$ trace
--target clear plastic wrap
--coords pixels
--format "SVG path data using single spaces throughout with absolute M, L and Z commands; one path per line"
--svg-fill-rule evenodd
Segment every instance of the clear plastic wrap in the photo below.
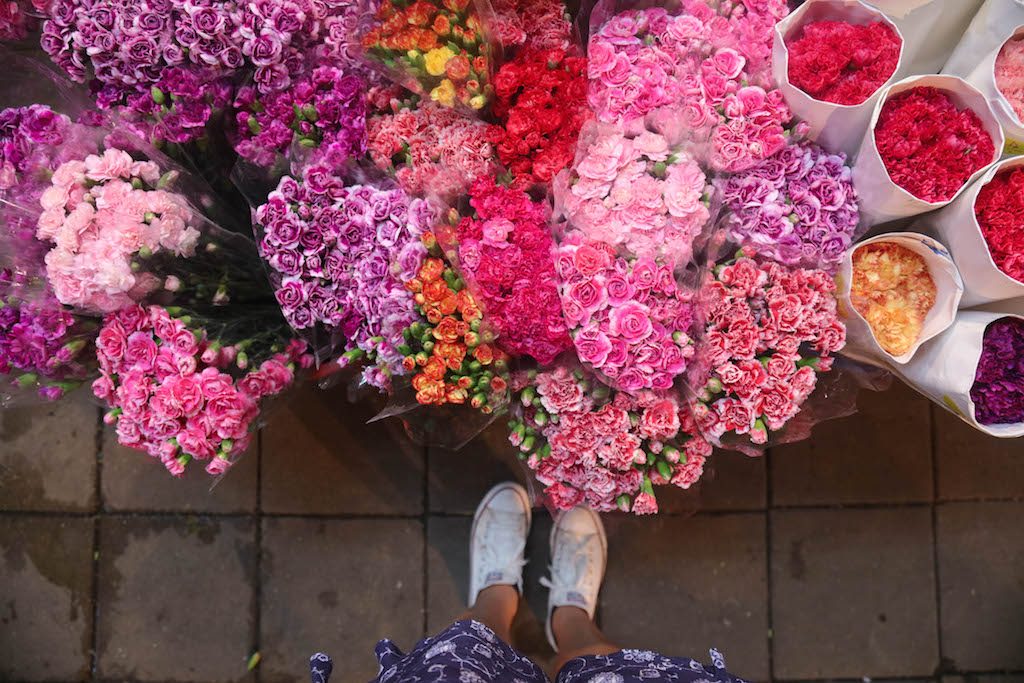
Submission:
M 294 339 L 275 304 L 228 307 L 197 310 L 176 306 L 128 306 L 106 316 L 97 338 L 97 357 L 102 374 L 92 385 L 93 393 L 110 408 L 104 420 L 115 427 L 120 444 L 140 450 L 161 461 L 171 474 L 179 477 L 192 460 L 204 463 L 208 474 L 222 476 L 247 449 L 268 401 L 292 387 L 298 370 L 311 364 L 303 342 Z
M 629 132 L 618 126 L 592 123 L 584 129 L 573 168 L 560 174 L 554 183 L 556 252 L 555 263 L 563 314 L 580 360 L 613 388 L 628 391 L 670 388 L 686 368 L 694 350 L 691 327 L 694 319 L 693 296 L 697 283 L 693 257 L 716 210 L 712 187 L 683 139 L 654 125 Z
M 629 125 L 663 107 L 674 109 L 673 119 L 695 140 L 707 141 L 702 160 L 716 171 L 738 172 L 779 151 L 795 123 L 781 91 L 773 87 L 770 71 L 773 26 L 788 12 L 785 0 L 758 2 L 717 2 L 713 0 L 684 0 L 680 2 L 631 2 L 627 0 L 600 0 L 587 15 L 589 19 L 588 69 L 590 78 L 589 102 L 599 121 Z M 797 134 L 806 127 L 795 126 Z
M 687 394 L 701 434 L 715 445 L 759 456 L 768 445 L 806 438 L 812 425 L 822 418 L 852 413 L 856 395 L 847 382 L 831 373 L 836 353 L 844 347 L 846 330 L 837 313 L 836 285 L 828 271 L 788 267 L 756 255 L 748 248 L 729 254 L 729 245 L 723 243 L 721 257 L 708 265 L 708 275 L 699 296 L 701 323 L 697 357 L 689 372 Z
M 879 94 L 884 87 L 899 78 L 904 46 L 898 28 L 882 12 L 867 5 L 859 0 L 810 0 L 776 25 L 772 64 L 774 77 L 794 113 L 809 124 L 808 136 L 830 151 L 841 151 L 848 156 L 855 155 L 859 148 Z M 839 103 L 818 98 L 804 91 L 790 80 L 790 45 L 805 36 L 805 27 L 820 22 L 836 22 L 859 27 L 881 25 L 888 28 L 899 41 L 899 48 L 887 79 L 882 80 L 871 95 L 857 103 L 853 97 L 841 98 L 850 103 Z M 852 69 L 847 70 L 841 61 L 829 62 L 827 52 L 816 59 L 806 58 L 806 65 L 817 86 L 824 87 L 826 75 L 837 79 L 842 75 L 849 78 L 852 73 L 859 73 L 870 67 L 867 58 L 858 54 L 836 36 L 822 35 L 818 42 L 831 41 L 831 49 L 850 59 Z M 873 77 L 881 79 L 885 74 L 871 73 Z M 879 64 L 885 58 L 880 54 L 878 61 L 870 64 Z
M 377 64 L 399 84 L 447 108 L 454 107 L 469 113 L 479 112 L 487 106 L 493 94 L 492 78 L 495 58 L 502 48 L 490 33 L 489 25 L 493 12 L 487 0 L 366 0 L 363 5 L 365 13 L 373 17 L 361 40 L 367 59 Z
M 364 381 L 383 390 L 390 388 L 390 376 L 403 373 L 403 329 L 422 318 L 417 312 L 413 293 L 404 286 L 420 269 L 427 251 L 421 239 L 434 225 L 434 211 L 425 200 L 411 198 L 391 180 L 355 166 L 340 171 L 318 163 L 304 168 L 299 176 L 285 175 L 254 213 L 254 230 L 278 303 L 291 326 L 310 343 L 319 364 L 342 356 L 343 361 L 367 360 Z
M 569 358 L 548 369 L 515 373 L 513 380 L 514 398 L 508 438 L 544 487 L 543 502 L 556 512 L 584 504 L 598 511 L 620 510 L 637 514 L 652 514 L 659 511 L 654 486 L 671 485 L 686 489 L 698 481 L 713 447 L 701 437 L 685 402 L 674 393 L 646 391 L 629 393 L 612 390 Z

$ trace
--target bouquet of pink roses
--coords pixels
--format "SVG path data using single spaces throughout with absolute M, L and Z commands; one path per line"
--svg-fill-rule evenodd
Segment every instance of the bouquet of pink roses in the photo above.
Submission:
M 516 415 L 509 423 L 511 441 L 544 486 L 546 499 L 557 510 L 568 510 L 582 503 L 600 511 L 624 510 L 639 514 L 655 514 L 658 510 L 653 486 L 670 484 L 686 490 L 701 477 L 706 458 L 711 454 L 712 446 L 700 436 L 686 405 L 671 394 L 647 391 L 631 394 L 611 390 L 582 371 L 560 366 L 549 370 L 520 373 L 514 380 L 518 407 Z
M 709 440 L 722 443 L 729 438 L 741 451 L 767 443 L 771 434 L 784 428 L 815 389 L 819 374 L 831 370 L 834 354 L 845 345 L 845 328 L 839 318 L 834 293 L 837 285 L 826 271 L 790 268 L 774 262 L 754 260 L 752 251 L 742 249 L 734 260 L 713 267 L 713 279 L 700 291 L 705 319 L 693 409 L 698 425 Z

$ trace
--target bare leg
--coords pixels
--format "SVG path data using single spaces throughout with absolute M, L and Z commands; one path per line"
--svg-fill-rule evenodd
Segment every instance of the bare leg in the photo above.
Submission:
M 570 606 L 561 606 L 554 610 L 552 618 L 552 628 L 559 650 L 552 664 L 551 680 L 556 678 L 558 672 L 570 660 L 583 655 L 604 655 L 618 652 L 621 648 L 613 644 L 603 635 L 594 622 L 584 610 Z
M 507 585 L 494 585 L 481 590 L 474 605 L 460 619 L 473 619 L 489 627 L 502 640 L 511 645 L 511 627 L 519 605 L 519 594 L 515 587 Z

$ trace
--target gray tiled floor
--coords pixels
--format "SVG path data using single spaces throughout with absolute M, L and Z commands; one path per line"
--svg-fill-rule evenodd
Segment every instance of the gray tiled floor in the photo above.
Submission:
M 312 389 L 270 414 L 269 425 L 248 457 L 212 490 L 204 474 L 174 483 L 151 459 L 116 446 L 85 396 L 58 406 L 0 412 L 0 680 L 302 681 L 309 653 L 328 649 L 344 667 L 343 682 L 367 680 L 376 670 L 371 646 L 385 635 L 407 648 L 423 635 L 443 627 L 464 608 L 469 519 L 481 494 L 496 480 L 526 477 L 497 424 L 460 452 L 412 446 L 397 424 L 362 425 L 380 406 L 348 404 L 341 388 L 318 395 Z M 782 447 L 763 460 L 722 451 L 710 459 L 706 478 L 693 490 L 662 495 L 664 515 L 655 519 L 608 516 L 611 559 L 598 617 L 609 636 L 624 644 L 705 658 L 708 646 L 721 647 L 733 672 L 757 680 L 930 680 L 936 683 L 1023 683 L 1024 658 L 1024 445 L 979 436 L 898 386 L 886 394 L 863 394 L 859 415 L 819 426 L 807 443 Z M 528 548 L 524 605 L 514 630 L 526 651 L 544 654 L 541 626 L 546 595 L 536 582 L 546 572 L 549 515 L 537 509 Z M 262 662 L 250 673 L 245 661 L 258 650 Z

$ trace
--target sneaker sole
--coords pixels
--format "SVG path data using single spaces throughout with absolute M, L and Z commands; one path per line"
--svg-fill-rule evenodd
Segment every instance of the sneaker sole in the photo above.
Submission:
M 605 529 L 599 514 L 590 508 L 584 508 L 596 521 L 596 526 L 598 530 L 598 536 L 602 546 L 603 562 L 601 575 L 599 583 L 602 583 L 607 569 L 607 538 Z M 559 651 L 552 630 L 552 618 L 555 607 L 551 603 L 549 597 L 548 612 L 545 624 L 545 634 L 549 643 L 555 652 Z M 555 535 L 558 528 L 557 521 L 552 527 L 549 537 L 549 548 L 553 548 Z M 597 605 L 595 605 L 595 615 L 596 613 Z
M 526 511 L 527 534 L 532 525 L 532 507 L 530 503 L 529 494 L 523 486 L 515 482 L 504 482 L 493 487 L 487 492 L 475 510 L 470 535 L 470 574 L 474 565 L 473 540 L 475 536 L 478 519 L 481 513 L 489 504 L 497 494 L 507 489 L 514 490 L 522 500 Z M 474 594 L 472 584 L 469 588 L 470 595 L 467 605 L 472 608 L 478 593 L 483 589 L 477 589 Z

